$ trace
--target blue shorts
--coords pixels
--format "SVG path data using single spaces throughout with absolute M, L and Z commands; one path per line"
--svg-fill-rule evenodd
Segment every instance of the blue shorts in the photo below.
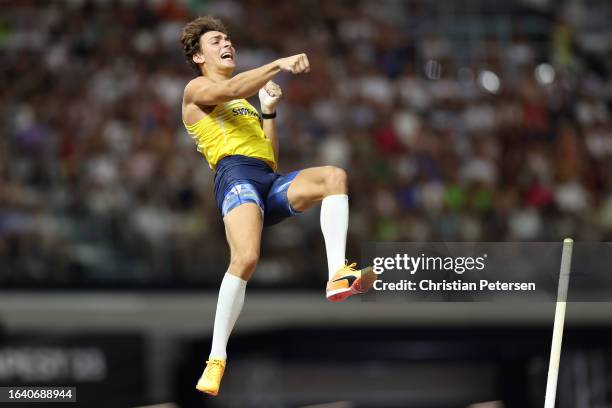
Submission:
M 299 171 L 295 171 L 284 175 L 277 174 L 263 160 L 239 155 L 233 155 L 222 158 L 217 164 L 214 179 L 214 193 L 217 206 L 223 217 L 233 209 L 242 204 L 248 202 L 255 203 L 260 207 L 264 221 L 264 226 L 273 225 L 299 212 L 290 207 L 287 197 L 287 190 Z

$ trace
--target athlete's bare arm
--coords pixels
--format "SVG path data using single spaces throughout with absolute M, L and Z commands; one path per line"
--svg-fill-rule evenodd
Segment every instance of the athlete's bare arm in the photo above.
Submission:
M 276 106 L 279 100 L 282 95 L 282 91 L 279 85 L 269 80 L 264 87 L 260 89 L 259 96 L 262 114 L 271 114 L 276 112 Z M 278 163 L 279 144 L 276 132 L 275 119 L 267 119 L 263 118 L 263 131 L 267 138 L 271 141 L 274 153 L 276 163 Z
M 241 73 L 227 80 L 215 81 L 203 76 L 194 79 L 187 84 L 184 97 L 184 105 L 194 104 L 198 106 L 211 106 L 226 102 L 234 99 L 247 98 L 252 96 L 258 92 L 272 77 L 282 71 L 289 72 L 296 74 L 304 73 L 310 70 L 308 59 L 306 54 L 299 54 L 290 57 L 282 58 L 258 68 Z

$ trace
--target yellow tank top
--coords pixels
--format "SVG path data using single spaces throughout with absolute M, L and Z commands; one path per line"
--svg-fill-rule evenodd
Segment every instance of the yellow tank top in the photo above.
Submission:
M 191 126 L 183 122 L 187 131 L 195 141 L 199 152 L 204 155 L 213 171 L 217 164 L 223 157 L 231 155 L 242 155 L 263 160 L 275 171 L 277 167 L 271 142 L 264 134 L 257 110 L 244 99 L 237 99 L 218 105 L 206 116 Z

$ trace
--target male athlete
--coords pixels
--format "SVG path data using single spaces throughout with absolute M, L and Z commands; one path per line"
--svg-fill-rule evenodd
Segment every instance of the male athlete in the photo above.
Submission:
M 278 160 L 278 140 L 275 127 L 276 105 L 282 93 L 280 87 L 270 80 L 280 72 L 300 74 L 309 72 L 309 62 L 305 53 L 279 59 L 255 69 L 233 76 L 236 53 L 225 27 L 219 20 L 206 15 L 188 23 L 182 31 L 181 40 L 186 58 L 198 76 L 186 85 L 182 105 L 182 118 L 188 132 L 196 142 L 198 151 L 204 155 L 214 173 L 214 189 L 216 202 L 223 219 L 231 255 L 228 269 L 221 282 L 214 324 L 212 347 L 206 367 L 196 386 L 197 390 L 217 396 L 226 363 L 226 344 L 243 305 L 246 285 L 259 259 L 262 228 L 304 211 L 322 200 L 320 222 L 326 248 L 329 278 L 326 289 L 327 299 L 335 302 L 370 289 L 375 278 L 371 267 L 360 270 L 354 269 L 355 264 L 345 264 L 345 252 L 349 213 L 346 174 L 342 169 L 330 166 L 310 168 L 283 175 L 276 173 Z M 262 113 L 261 118 L 256 109 L 244 99 L 259 93 Z

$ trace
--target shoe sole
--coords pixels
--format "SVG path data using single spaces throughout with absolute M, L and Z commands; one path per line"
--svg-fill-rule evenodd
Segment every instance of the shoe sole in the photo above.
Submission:
M 351 296 L 357 294 L 362 294 L 368 292 L 372 288 L 374 283 L 376 280 L 376 275 L 374 272 L 372 267 L 368 267 L 361 270 L 360 277 L 357 278 L 350 287 L 346 288 L 333 290 L 326 293 L 327 299 L 332 302 L 337 302 L 342 301 Z
M 201 392 L 212 396 L 216 396 L 218 395 L 218 391 L 216 392 L 211 391 L 203 387 L 198 387 L 200 386 L 196 385 L 196 389 Z

